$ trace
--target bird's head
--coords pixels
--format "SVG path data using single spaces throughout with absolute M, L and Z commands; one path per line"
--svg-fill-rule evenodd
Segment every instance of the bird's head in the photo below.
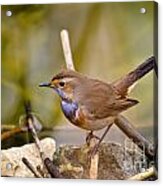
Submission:
M 73 98 L 74 89 L 78 86 L 81 81 L 82 77 L 83 76 L 79 73 L 71 70 L 62 70 L 62 71 L 53 77 L 50 82 L 46 83 L 42 83 L 38 85 L 41 87 L 48 87 L 54 89 L 62 99 L 67 99 L 72 100 Z

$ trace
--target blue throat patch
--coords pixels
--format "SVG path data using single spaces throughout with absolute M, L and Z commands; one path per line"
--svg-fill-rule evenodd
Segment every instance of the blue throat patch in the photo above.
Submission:
M 67 99 L 65 94 L 62 90 L 58 89 L 54 89 L 61 98 L 62 99 L 61 104 L 61 106 L 65 116 L 70 120 L 72 121 L 74 119 L 76 112 L 78 108 L 78 104 L 75 102 L 71 101 Z
M 78 108 L 78 104 L 75 102 L 71 102 L 66 100 L 62 100 L 61 103 L 62 109 L 66 117 L 71 120 L 75 117 L 76 112 Z

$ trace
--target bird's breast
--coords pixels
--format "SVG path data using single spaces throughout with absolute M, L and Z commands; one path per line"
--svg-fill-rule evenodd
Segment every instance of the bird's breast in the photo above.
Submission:
M 75 118 L 76 112 L 78 109 L 78 104 L 75 102 L 71 102 L 63 100 L 61 103 L 61 105 L 64 115 L 71 121 L 73 121 Z
M 112 117 L 101 119 L 96 119 L 88 117 L 88 116 L 79 106 L 76 102 L 71 102 L 63 100 L 62 99 L 61 106 L 64 114 L 74 125 L 87 130 L 93 130 L 91 131 L 98 130 L 99 130 L 107 126 L 114 121 Z

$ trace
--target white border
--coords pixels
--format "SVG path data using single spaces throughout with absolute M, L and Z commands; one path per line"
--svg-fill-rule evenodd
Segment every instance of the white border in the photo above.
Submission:
M 128 186 L 132 184 L 135 185 L 139 184 L 144 186 L 145 185 L 157 184 L 158 185 L 163 185 L 163 181 L 162 177 L 163 173 L 163 164 L 162 160 L 163 154 L 162 146 L 161 142 L 163 142 L 163 133 L 161 136 L 160 132 L 161 134 L 163 131 L 163 114 L 161 114 L 161 113 L 163 109 L 162 105 L 163 101 L 162 96 L 163 98 L 163 90 L 160 82 L 163 82 L 163 73 L 161 73 L 161 71 L 163 72 L 163 54 L 162 50 L 163 46 L 163 38 L 161 33 L 163 33 L 163 23 L 161 23 L 161 20 L 163 20 L 163 1 L 161 0 L 156 0 L 159 4 L 159 55 L 159 143 L 159 173 L 159 180 L 154 182 L 141 182 L 113 181 L 108 181 L 110 180 L 104 181 L 84 180 L 68 180 L 48 179 L 36 179 L 24 178 L 20 179 L 14 178 L 0 178 L 0 185 L 11 186 L 18 186 L 23 184 L 23 186 L 28 186 L 29 184 L 37 186 L 44 186 L 48 183 L 48 186 L 52 186 L 60 184 L 64 186 L 71 186 L 75 184 L 81 186 L 79 185 L 86 186 L 92 184 L 99 186 L 104 185 L 123 185 Z M 43 0 L 0 0 L 0 4 L 35 4 L 57 3 L 72 2 L 88 2 L 88 1 L 84 0 L 80 1 L 70 0 L 72 1 L 66 0 L 47 0 L 49 1 Z M 104 0 L 100 2 L 113 2 L 117 1 L 117 0 L 107 1 Z M 94 0 L 89 0 L 90 3 L 91 2 L 97 2 L 97 0 L 93 1 Z M 118 0 L 118 3 L 119 2 L 123 2 L 122 0 Z

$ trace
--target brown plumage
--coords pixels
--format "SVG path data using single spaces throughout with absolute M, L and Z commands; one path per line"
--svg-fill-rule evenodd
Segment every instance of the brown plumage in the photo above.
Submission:
M 64 113 L 67 118 L 75 125 L 82 128 L 93 131 L 94 130 L 98 130 L 112 123 L 117 115 L 131 107 L 137 104 L 138 102 L 137 100 L 128 98 L 126 94 L 122 96 L 119 91 L 114 87 L 114 84 L 109 84 L 102 81 L 90 78 L 84 75 L 74 71 L 70 70 L 64 70 L 59 73 L 53 77 L 49 85 L 50 87 L 55 89 L 60 96 L 63 101 L 69 104 L 72 103 L 77 103 L 78 108 L 72 115 L 68 115 L 66 110 L 62 107 Z
M 145 61 L 145 62 L 141 64 L 135 69 L 124 76 L 118 80 L 109 84 L 102 81 L 90 78 L 84 75 L 74 71 L 68 70 L 63 70 L 52 78 L 52 80 L 48 83 L 44 83 L 40 84 L 40 87 L 49 87 L 54 89 L 61 98 L 61 107 L 65 116 L 67 117 L 70 122 L 79 127 L 91 131 L 90 136 L 87 137 L 88 141 L 92 135 L 92 131 L 101 129 L 108 126 L 97 145 L 98 146 L 108 131 L 111 125 L 114 121 L 118 114 L 137 104 L 138 102 L 137 100 L 128 98 L 129 90 L 133 85 L 136 82 L 151 70 L 154 68 L 157 73 L 157 67 L 156 62 L 154 56 L 152 56 Z

